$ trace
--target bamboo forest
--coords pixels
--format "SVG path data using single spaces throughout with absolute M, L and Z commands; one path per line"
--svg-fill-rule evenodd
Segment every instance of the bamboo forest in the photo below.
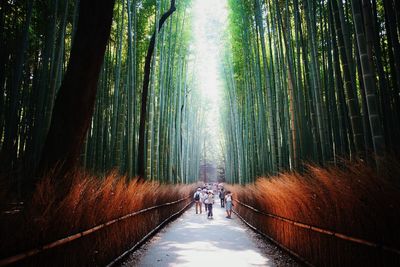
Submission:
M 400 266 L 400 0 L 29 0 L 0 0 L 0 266 L 200 266 L 204 264 L 239 266 Z

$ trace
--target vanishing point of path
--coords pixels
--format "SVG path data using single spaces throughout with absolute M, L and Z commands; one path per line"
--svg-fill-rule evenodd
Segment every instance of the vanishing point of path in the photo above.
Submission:
M 232 219 L 225 218 L 226 214 L 224 209 L 220 207 L 218 200 L 213 208 L 214 214 L 214 219 L 208 219 L 203 209 L 203 214 L 195 214 L 194 206 L 187 211 L 180 217 L 163 229 L 137 251 L 132 253 L 121 266 L 186 266 L 190 267 L 197 266 L 225 266 L 229 267 L 244 266 L 301 266 L 284 252 L 274 245 L 270 243 L 243 224 L 238 217 L 232 214 Z

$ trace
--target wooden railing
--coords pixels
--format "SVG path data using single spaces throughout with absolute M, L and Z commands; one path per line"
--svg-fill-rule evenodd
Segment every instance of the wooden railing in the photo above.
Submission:
M 397 248 L 378 243 L 373 241 L 348 235 L 319 227 L 311 225 L 297 221 L 274 214 L 259 210 L 249 205 L 238 200 L 234 200 L 234 202 L 244 207 L 253 212 L 266 217 L 291 225 L 313 232 L 317 233 L 334 238 L 340 239 L 350 243 L 357 244 L 364 246 L 391 253 L 400 258 L 400 250 Z M 310 260 L 307 259 L 292 249 L 282 244 L 278 241 L 264 233 L 251 224 L 244 218 L 240 214 L 237 210 L 234 210 L 235 214 L 237 214 L 246 224 L 272 241 L 297 258 L 304 263 L 308 265 L 313 266 Z
M 121 217 L 112 220 L 105 223 L 100 224 L 91 228 L 74 234 L 35 248 L 22 252 L 13 256 L 8 257 L 0 260 L 0 266 L 4 266 L 19 262 L 40 253 L 66 244 L 98 231 L 109 226 L 119 222 L 124 221 L 129 218 L 154 210 L 164 207 L 180 203 L 190 198 L 189 196 L 170 202 L 161 204 L 130 213 Z M 181 212 L 191 204 L 191 200 L 185 207 L 162 222 L 154 229 L 144 237 L 138 243 L 142 242 L 149 236 L 162 226 L 167 221 Z

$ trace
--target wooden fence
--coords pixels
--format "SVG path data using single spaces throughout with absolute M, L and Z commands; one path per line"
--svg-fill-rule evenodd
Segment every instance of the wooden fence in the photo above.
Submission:
M 234 211 L 247 225 L 267 238 L 272 241 L 307 265 L 312 266 L 400 266 L 400 249 L 389 246 L 373 241 L 340 233 L 330 230 L 311 225 L 259 210 L 238 200 L 233 200 L 237 204 Z
M 112 265 L 119 261 L 129 252 L 137 248 L 141 244 L 149 237 L 163 226 L 163 225 L 182 212 L 192 203 L 191 197 L 189 196 L 171 202 L 165 203 L 147 208 L 137 211 L 128 214 L 85 230 L 60 239 L 49 243 L 20 253 L 0 260 L 0 266 L 5 266 L 13 264 L 17 264 L 39 254 L 56 248 L 70 243 L 97 232 L 102 229 L 108 228 L 109 226 L 119 224 L 117 223 L 126 222 L 127 219 L 135 217 L 146 213 L 158 211 L 161 208 L 185 202 L 186 200 L 184 207 L 166 218 L 159 222 L 157 226 L 153 228 L 143 236 L 141 236 L 139 241 L 134 244 L 131 248 L 109 264 Z

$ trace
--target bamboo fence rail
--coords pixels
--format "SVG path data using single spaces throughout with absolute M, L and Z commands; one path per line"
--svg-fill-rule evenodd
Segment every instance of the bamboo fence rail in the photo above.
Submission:
M 339 233 L 329 230 L 314 226 L 303 223 L 296 221 L 277 215 L 261 211 L 238 200 L 234 200 L 234 201 L 247 208 L 257 213 L 294 225 L 302 228 L 311 230 L 312 231 L 321 233 L 327 235 L 333 236 L 343 240 L 361 244 L 368 246 L 377 248 L 391 252 L 400 255 L 400 250 L 396 248 L 391 247 L 380 244 L 360 238 L 349 236 L 345 234 Z
M 28 258 L 37 254 L 44 251 L 69 243 L 80 238 L 93 233 L 101 229 L 116 223 L 127 219 L 131 217 L 163 207 L 179 203 L 191 197 L 189 196 L 170 202 L 161 204 L 130 213 L 121 217 L 112 220 L 98 225 L 89 229 L 80 232 L 60 239 L 39 247 L 32 249 L 26 251 L 0 260 L 0 267 L 15 263 Z M 164 220 L 161 224 L 165 224 Z

